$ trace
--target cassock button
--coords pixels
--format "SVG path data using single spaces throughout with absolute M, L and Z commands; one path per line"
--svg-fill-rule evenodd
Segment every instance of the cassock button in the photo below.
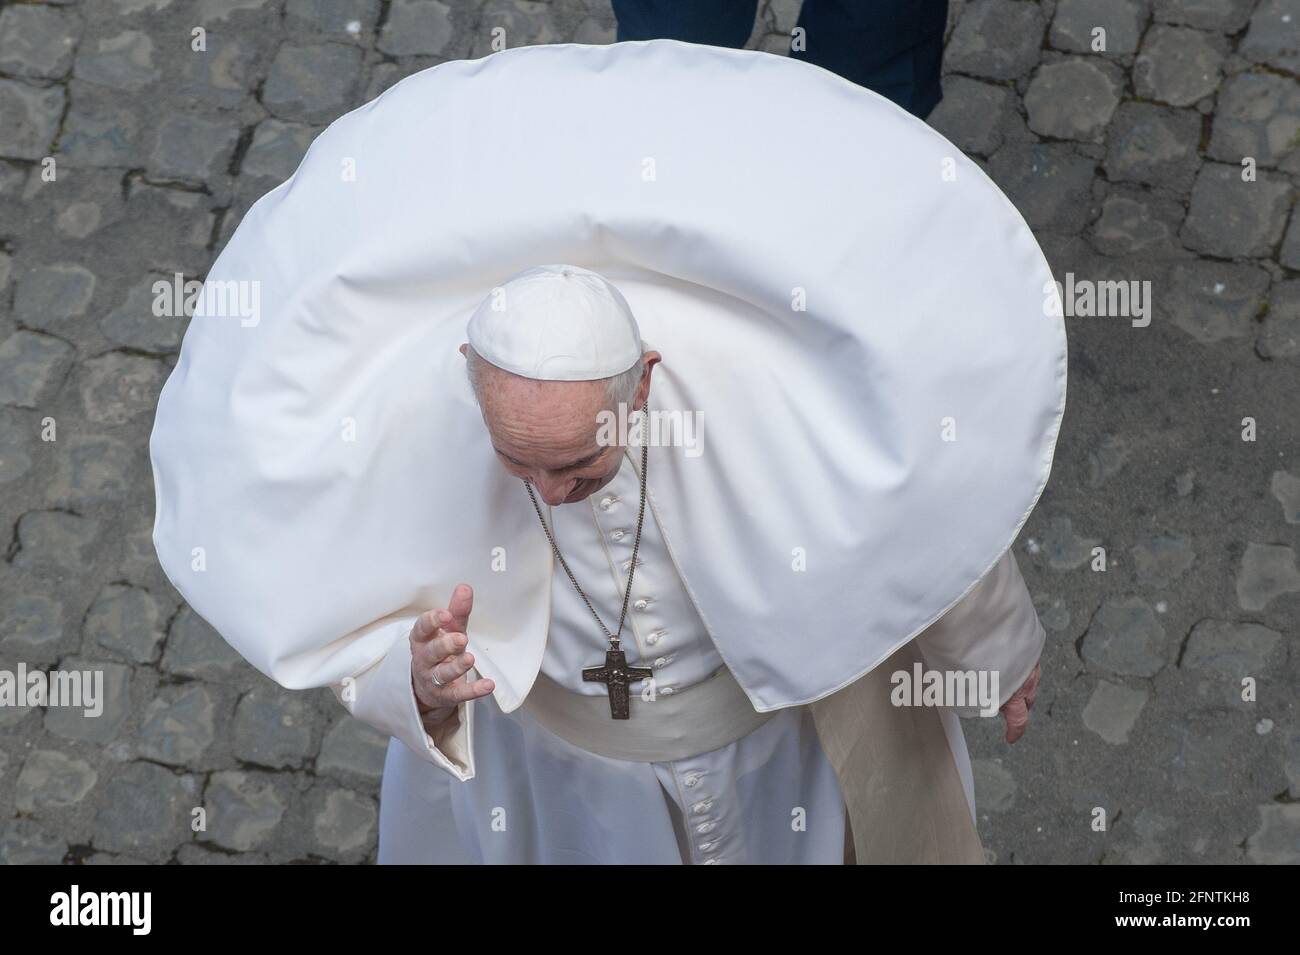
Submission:
M 617 497 L 610 496 L 602 499 L 599 505 L 601 509 L 607 511 L 618 501 Z
M 665 696 L 673 695 L 674 691 L 674 687 L 669 686 L 659 688 L 657 692 Z
M 645 598 L 641 598 L 636 600 L 633 605 L 636 610 L 641 611 L 646 610 L 649 605 L 649 599 Z
M 713 830 L 716 826 L 716 823 L 712 822 L 705 822 L 696 827 L 696 831 L 701 834 L 706 834 Z
M 626 535 L 625 531 L 620 529 L 614 531 L 610 533 L 610 538 L 615 541 L 621 541 Z
M 651 633 L 647 636 L 646 641 L 649 645 L 656 645 L 662 637 L 667 634 L 667 631 L 662 629 Z
M 667 657 L 659 657 L 653 662 L 652 666 L 655 668 L 661 668 L 669 662 Z

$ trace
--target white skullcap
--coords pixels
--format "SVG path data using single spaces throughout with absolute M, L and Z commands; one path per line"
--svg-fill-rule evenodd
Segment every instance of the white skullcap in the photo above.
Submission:
M 592 380 L 612 377 L 630 369 L 643 354 L 638 325 L 624 296 L 600 274 L 578 267 L 559 264 L 534 267 L 514 275 L 481 302 L 467 324 L 469 346 L 483 359 L 500 368 L 530 379 L 564 381 Z

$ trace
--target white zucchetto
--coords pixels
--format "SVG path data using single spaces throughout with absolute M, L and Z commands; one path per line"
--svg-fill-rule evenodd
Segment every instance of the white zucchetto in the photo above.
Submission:
M 593 271 L 570 265 L 556 264 L 535 267 L 516 274 L 482 300 L 469 320 L 467 330 L 469 344 L 479 356 L 497 367 L 534 380 L 577 381 L 609 378 L 629 370 L 643 354 L 638 325 L 625 298 L 614 285 Z

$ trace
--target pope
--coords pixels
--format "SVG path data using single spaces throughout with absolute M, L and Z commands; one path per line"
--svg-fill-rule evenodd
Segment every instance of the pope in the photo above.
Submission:
M 1062 310 L 1043 305 L 1052 272 L 1021 217 L 977 166 L 896 105 L 822 70 L 776 56 L 657 40 L 522 48 L 424 70 L 324 130 L 293 177 L 251 208 L 206 278 L 209 284 L 257 283 L 260 321 L 196 313 L 160 400 L 150 446 L 157 503 L 154 541 L 163 570 L 194 610 L 258 670 L 288 690 L 329 687 L 350 714 L 388 739 L 380 802 L 378 860 L 397 863 L 984 863 L 962 720 L 1001 713 L 1008 742 L 1025 734 L 1046 636 L 1011 548 L 1046 486 L 1064 408 L 1066 365 Z M 893 693 L 893 677 L 920 669 L 935 687 L 975 687 L 976 696 Z M 772 116 L 817 118 L 772 137 Z

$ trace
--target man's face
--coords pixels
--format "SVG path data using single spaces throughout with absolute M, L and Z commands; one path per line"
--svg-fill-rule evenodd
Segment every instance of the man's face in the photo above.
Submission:
M 480 366 L 479 390 L 483 417 L 499 460 L 512 475 L 530 480 L 544 501 L 551 506 L 582 501 L 609 483 L 619 471 L 624 449 L 616 445 L 598 445 L 599 413 L 609 408 L 607 389 L 604 381 L 563 382 L 530 380 L 509 373 L 483 362 Z

